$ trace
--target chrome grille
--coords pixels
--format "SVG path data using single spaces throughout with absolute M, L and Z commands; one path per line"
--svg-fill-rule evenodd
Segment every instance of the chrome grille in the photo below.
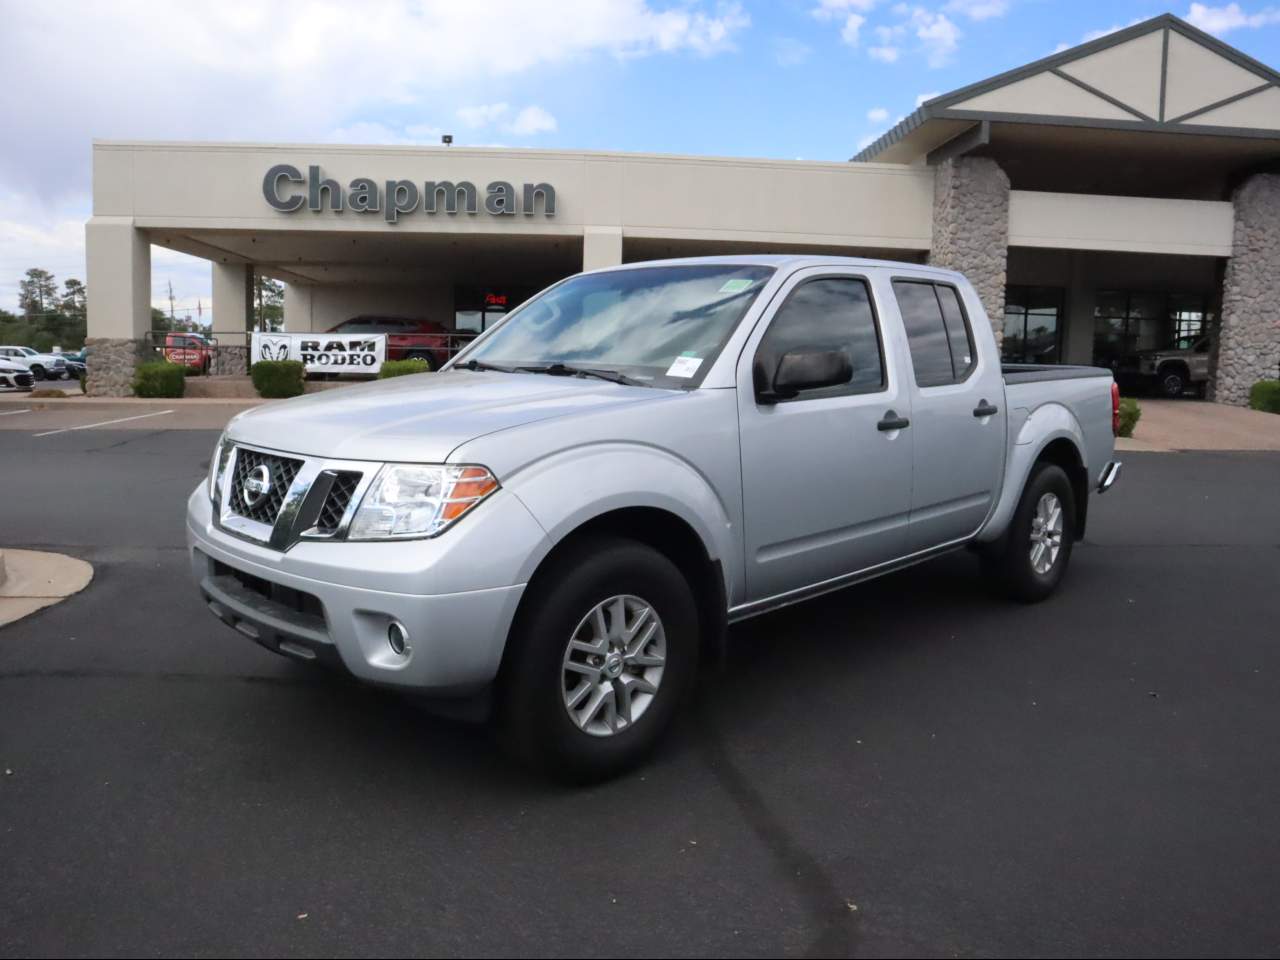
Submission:
M 362 477 L 362 473 L 343 471 L 335 473 L 333 482 L 322 506 L 315 527 L 315 533 L 324 536 L 331 536 L 336 533 L 349 506 Z
M 235 462 L 228 494 L 231 511 L 240 516 L 269 526 L 274 524 L 284 503 L 286 496 L 304 461 L 274 455 L 243 447 L 236 447 Z M 267 467 L 271 480 L 270 488 L 266 496 L 251 508 L 245 501 L 243 492 L 244 482 L 252 471 L 263 464 Z

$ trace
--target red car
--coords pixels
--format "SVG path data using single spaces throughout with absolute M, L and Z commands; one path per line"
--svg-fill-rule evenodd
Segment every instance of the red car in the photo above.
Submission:
M 165 334 L 163 354 L 166 361 L 188 367 L 207 375 L 210 370 L 218 341 L 196 334 L 171 332 Z
M 362 315 L 348 320 L 334 327 L 328 332 L 346 334 L 379 333 L 387 335 L 387 360 L 424 359 L 432 371 L 438 370 L 469 337 L 462 337 L 433 321 L 384 316 Z

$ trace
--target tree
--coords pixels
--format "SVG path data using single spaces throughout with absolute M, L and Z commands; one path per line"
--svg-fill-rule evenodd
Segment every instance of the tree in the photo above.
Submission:
M 256 278 L 256 306 L 253 319 L 254 329 L 265 332 L 279 331 L 283 325 L 284 285 L 278 281 L 258 274 Z
M 56 311 L 59 305 L 56 280 L 51 272 L 38 268 L 27 269 L 24 279 L 19 283 L 19 305 L 25 315 L 29 318 L 41 317 Z
M 87 290 L 82 282 L 74 278 L 68 278 L 64 283 L 64 294 L 60 304 L 61 312 L 70 317 L 82 320 L 86 317 L 87 301 Z

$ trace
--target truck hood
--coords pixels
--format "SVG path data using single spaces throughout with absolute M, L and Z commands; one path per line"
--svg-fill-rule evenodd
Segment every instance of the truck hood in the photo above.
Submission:
M 338 459 L 443 462 L 457 446 L 484 435 L 542 420 L 676 398 L 683 392 L 623 385 L 593 379 L 514 373 L 448 371 L 399 377 L 355 386 L 346 386 L 285 401 L 274 402 L 238 415 L 228 426 L 230 439 L 285 452 Z

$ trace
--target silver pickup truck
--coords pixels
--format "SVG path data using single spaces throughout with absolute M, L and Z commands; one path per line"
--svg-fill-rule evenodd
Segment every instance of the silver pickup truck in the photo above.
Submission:
M 213 453 L 208 480 L 189 497 L 187 527 L 193 574 L 212 613 L 247 637 L 290 658 L 328 662 L 365 681 L 485 704 L 520 757 L 573 778 L 608 776 L 637 762 L 668 725 L 700 662 L 720 653 L 728 624 L 969 546 L 1019 601 L 1039 601 L 1055 589 L 1084 530 L 1090 493 L 1107 489 L 1119 474 L 1112 447 L 1119 399 L 1109 370 L 1066 367 L 1002 367 L 991 326 L 971 285 L 958 273 L 919 265 L 823 257 L 745 256 L 651 262 L 580 274 L 549 287 L 488 331 L 442 370 L 266 405 L 233 418 Z

